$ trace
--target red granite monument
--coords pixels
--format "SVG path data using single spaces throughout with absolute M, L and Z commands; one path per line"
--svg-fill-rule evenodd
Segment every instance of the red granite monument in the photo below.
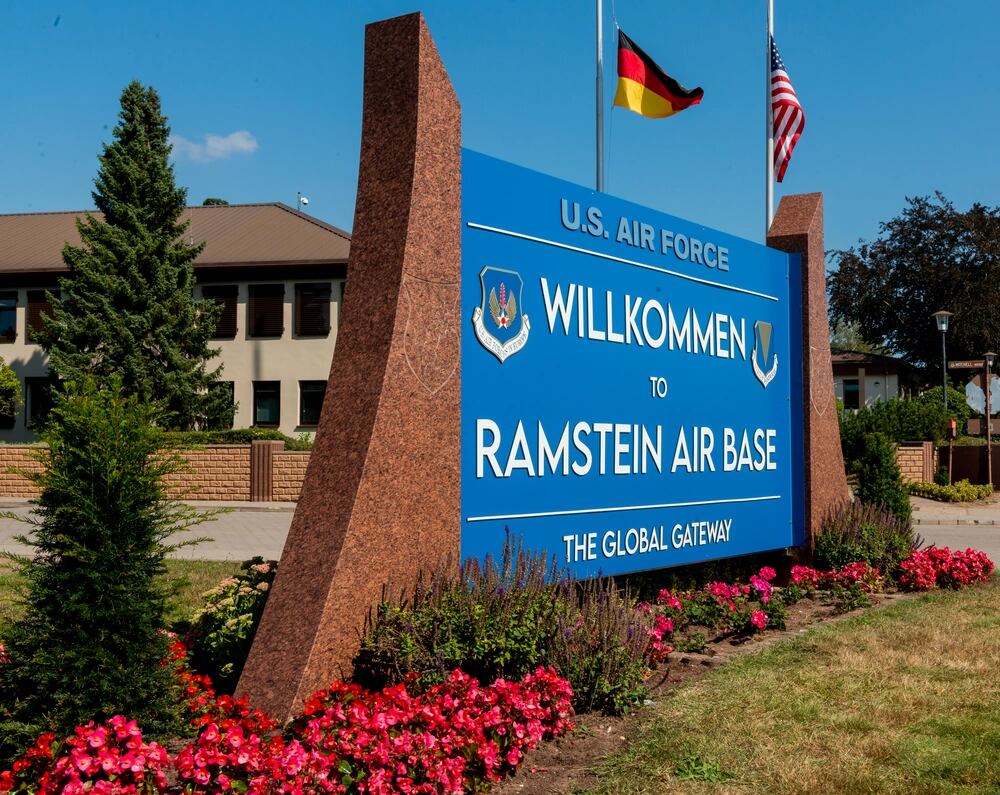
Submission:
M 461 113 L 457 98 L 421 15 L 411 14 L 366 27 L 363 125 L 358 191 L 345 296 L 335 352 L 316 441 L 275 583 L 237 691 L 271 714 L 284 717 L 295 711 L 309 694 L 339 676 L 349 675 L 364 621 L 388 580 L 400 586 L 412 581 L 419 570 L 459 555 L 460 318 L 459 301 L 461 182 Z

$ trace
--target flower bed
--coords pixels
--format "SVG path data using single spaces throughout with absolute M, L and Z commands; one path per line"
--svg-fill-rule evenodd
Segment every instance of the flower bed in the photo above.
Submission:
M 885 591 L 893 583 L 868 562 L 860 561 L 836 569 L 824 571 L 804 566 L 792 566 L 788 584 L 781 589 L 772 585 L 777 575 L 773 568 L 765 567 L 750 577 L 749 584 L 710 582 L 703 589 L 675 594 L 668 590 L 661 590 L 653 604 L 639 604 L 637 609 L 648 614 L 652 620 L 646 657 L 652 665 L 665 661 L 674 650 L 697 651 L 708 641 L 703 630 L 714 633 L 715 638 L 752 636 L 770 627 L 783 628 L 786 608 L 805 598 L 825 593 L 840 612 L 871 604 L 870 595 Z M 901 562 L 897 584 L 900 589 L 919 591 L 937 587 L 958 588 L 989 579 L 995 564 L 980 550 L 952 551 L 945 546 L 914 551 Z
M 376 693 L 340 681 L 310 697 L 303 715 L 278 734 L 276 722 L 240 699 L 216 695 L 208 678 L 192 673 L 186 664 L 187 648 L 175 640 L 168 664 L 176 666 L 178 695 L 185 701 L 198 736 L 172 757 L 156 743 L 146 743 L 136 723 L 118 715 L 103 724 L 90 723 L 62 741 L 46 732 L 11 769 L 0 774 L 0 793 L 74 794 L 88 792 L 112 795 L 174 793 L 189 795 L 241 792 L 268 795 L 283 793 L 457 793 L 480 790 L 514 770 L 527 750 L 570 729 L 572 690 L 552 669 L 539 669 L 516 683 L 499 680 L 486 687 L 457 670 L 444 683 L 416 693 L 404 683 Z

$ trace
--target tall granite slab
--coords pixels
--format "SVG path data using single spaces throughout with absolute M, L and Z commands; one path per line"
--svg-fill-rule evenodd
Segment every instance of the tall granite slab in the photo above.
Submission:
M 802 259 L 802 309 L 803 329 L 802 348 L 805 466 L 804 479 L 805 495 L 804 508 L 806 551 L 811 554 L 819 525 L 831 507 L 848 499 L 849 493 L 843 460 L 835 401 L 829 333 L 823 238 L 824 223 L 822 193 L 811 193 L 782 197 L 767 237 L 767 245 L 779 250 L 800 255 Z
M 421 15 L 411 14 L 367 26 L 365 41 L 364 105 L 358 193 L 342 319 L 315 445 L 272 592 L 237 690 L 256 706 L 279 718 L 295 713 L 309 693 L 348 673 L 368 611 L 380 598 L 386 581 L 402 587 L 447 557 L 457 561 L 459 553 L 460 349 L 461 116 L 459 103 Z

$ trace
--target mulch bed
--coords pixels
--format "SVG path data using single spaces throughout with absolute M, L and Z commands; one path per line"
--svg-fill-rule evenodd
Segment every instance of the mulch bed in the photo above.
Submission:
M 604 758 L 624 748 L 640 731 L 650 714 L 644 707 L 624 717 L 611 717 L 593 713 L 577 716 L 575 730 L 562 738 L 545 743 L 527 755 L 517 774 L 491 790 L 496 795 L 567 795 L 589 789 L 598 784 L 596 770 Z M 679 687 L 736 657 L 757 651 L 777 641 L 799 634 L 809 627 L 839 621 L 867 610 L 876 609 L 919 594 L 891 593 L 873 595 L 873 607 L 838 614 L 833 606 L 818 599 L 805 599 L 787 608 L 786 629 L 743 638 L 709 640 L 703 653 L 673 652 L 646 681 L 651 693 L 647 706 L 669 695 Z

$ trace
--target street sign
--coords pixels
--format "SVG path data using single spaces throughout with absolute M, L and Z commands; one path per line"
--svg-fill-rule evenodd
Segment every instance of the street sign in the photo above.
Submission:
M 948 369 L 985 369 L 985 360 L 957 360 L 955 361 L 948 362 Z
M 978 418 L 968 419 L 967 426 L 967 433 L 970 435 L 980 435 L 983 433 L 984 423 L 982 419 Z M 1000 434 L 1000 419 L 991 417 L 990 424 L 991 435 L 996 435 Z

